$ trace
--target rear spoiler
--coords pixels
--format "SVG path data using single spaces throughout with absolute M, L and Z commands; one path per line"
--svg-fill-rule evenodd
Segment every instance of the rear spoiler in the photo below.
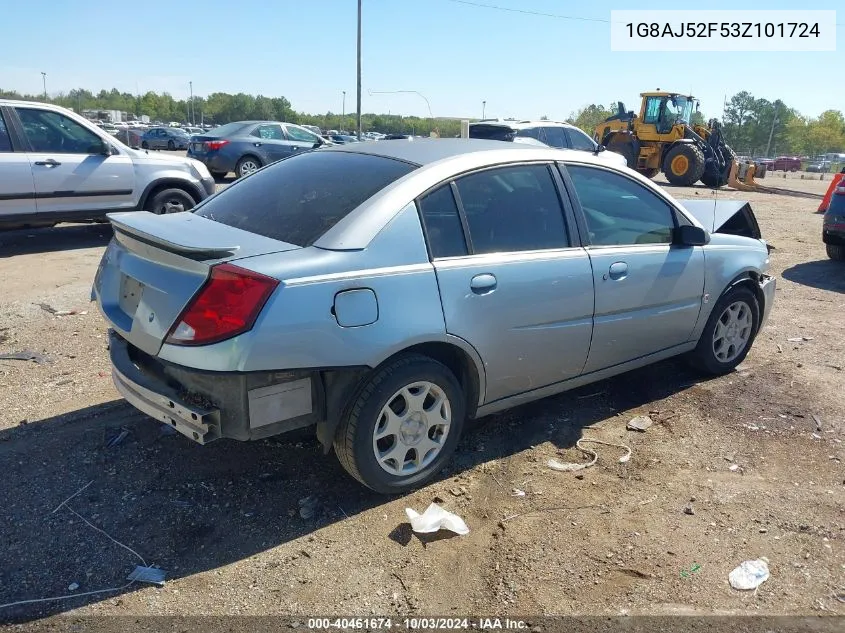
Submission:
M 226 241 L 222 234 L 226 234 L 230 241 L 232 232 L 227 227 L 188 212 L 158 215 L 145 211 L 109 213 L 107 216 L 116 234 L 124 234 L 135 239 L 168 251 L 191 257 L 202 257 L 206 258 L 230 256 L 240 249 L 239 245 Z M 195 221 L 198 226 L 186 226 L 186 223 Z

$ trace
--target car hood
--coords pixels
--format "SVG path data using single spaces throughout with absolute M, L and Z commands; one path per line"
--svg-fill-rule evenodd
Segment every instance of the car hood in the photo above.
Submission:
M 703 227 L 712 233 L 720 233 L 729 234 L 756 239 L 762 239 L 761 230 L 749 202 L 738 200 L 682 200 L 677 201 L 701 223 Z
M 163 154 L 158 152 L 141 149 L 127 148 L 124 149 L 133 159 L 141 161 L 156 163 L 156 164 L 188 167 L 193 164 L 194 160 L 186 157 Z

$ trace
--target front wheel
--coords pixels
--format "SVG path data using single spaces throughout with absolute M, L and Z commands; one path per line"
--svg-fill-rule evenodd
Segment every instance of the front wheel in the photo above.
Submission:
M 717 375 L 729 373 L 745 359 L 756 336 L 760 320 L 760 306 L 754 293 L 748 287 L 738 286 L 724 294 L 715 305 L 697 345 L 690 356 L 691 363 L 700 370 L 706 373 Z
M 153 196 L 148 202 L 145 208 L 150 212 L 161 215 L 186 211 L 194 207 L 196 203 L 194 199 L 187 193 L 180 189 L 173 188 L 162 190 Z
M 147 141 L 142 141 L 141 145 L 142 149 L 149 149 L 149 145 Z
M 167 149 L 171 151 L 174 151 L 176 148 L 175 144 L 173 140 L 168 140 L 167 145 Z
M 464 425 L 465 408 L 462 388 L 452 372 L 439 362 L 421 355 L 408 355 L 397 359 L 378 370 L 368 379 L 342 420 L 335 437 L 334 448 L 342 466 L 361 483 L 378 492 L 388 494 L 402 493 L 425 484 L 437 475 L 456 448 Z

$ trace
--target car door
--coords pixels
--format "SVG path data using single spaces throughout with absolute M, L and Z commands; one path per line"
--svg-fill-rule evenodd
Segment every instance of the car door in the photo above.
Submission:
M 256 152 L 264 165 L 290 156 L 292 152 L 291 146 L 285 137 L 281 124 L 277 123 L 265 123 L 257 126 L 250 135 L 257 140 L 251 142 Z
M 34 214 L 36 210 L 34 185 L 31 165 L 29 157 L 22 147 L 16 147 L 17 143 L 12 142 L 12 132 L 4 117 L 3 108 L 0 108 L 0 222 L 14 215 L 27 215 Z
M 569 176 L 568 185 L 575 195 L 573 201 L 584 227 L 586 248 L 592 264 L 595 289 L 594 330 L 585 372 L 592 372 L 677 346 L 690 340 L 701 309 L 704 291 L 704 255 L 703 248 L 673 244 L 676 225 L 689 222 L 664 199 L 645 185 L 621 173 L 600 166 L 567 164 L 563 170 Z
M 551 147 L 560 148 L 568 148 L 568 139 L 565 130 L 559 126 L 544 126 L 543 128 L 544 142 Z
M 593 280 L 588 256 L 574 238 L 556 187 L 557 178 L 548 164 L 523 164 L 484 170 L 465 175 L 420 198 L 418 202 L 439 286 L 447 333 L 468 341 L 483 359 L 487 387 L 484 402 L 490 402 L 579 376 L 586 360 L 592 328 L 593 300 Z
M 31 163 L 37 211 L 44 212 L 107 210 L 133 207 L 134 170 L 131 158 L 115 147 L 106 139 L 63 113 L 35 107 L 16 107 L 15 112 L 20 122 L 24 137 L 28 145 L 28 156 Z

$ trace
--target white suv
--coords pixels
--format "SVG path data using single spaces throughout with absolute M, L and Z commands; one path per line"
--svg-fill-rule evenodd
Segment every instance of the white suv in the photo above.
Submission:
M 104 220 L 107 213 L 114 211 L 147 210 L 158 214 L 188 210 L 215 191 L 215 182 L 204 165 L 196 160 L 129 148 L 108 133 L 68 109 L 48 104 L 0 99 L 0 228 L 27 226 L 49 226 L 59 222 Z
M 521 121 L 502 119 L 487 119 L 469 124 L 469 138 L 495 140 L 544 145 L 562 149 L 571 149 L 591 152 L 598 155 L 606 150 L 576 126 L 566 123 L 546 120 L 534 121 L 525 120 Z M 602 156 L 614 164 L 626 166 L 628 161 L 622 156 L 614 152 L 609 152 Z

